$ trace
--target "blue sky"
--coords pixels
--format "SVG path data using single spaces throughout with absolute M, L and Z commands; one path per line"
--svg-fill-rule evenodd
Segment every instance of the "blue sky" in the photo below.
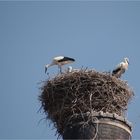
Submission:
M 44 120 L 39 123 L 40 120 L 46 116 L 42 113 L 37 113 L 40 107 L 40 103 L 38 100 L 38 96 L 40 93 L 39 89 L 41 81 L 47 79 L 47 75 L 44 72 L 44 65 L 50 62 L 54 56 L 63 55 L 75 58 L 76 62 L 71 65 L 75 68 L 79 68 L 84 67 L 93 68 L 99 71 L 107 71 L 112 70 L 126 55 L 130 60 L 129 70 L 124 74 L 123 79 L 128 81 L 129 85 L 134 89 L 135 97 L 129 105 L 127 116 L 128 120 L 133 123 L 133 139 L 140 139 L 140 110 L 139 108 L 140 104 L 139 100 L 140 96 L 139 76 L 140 66 L 139 59 L 140 61 L 140 2 L 126 1 L 87 1 L 66 1 L 68 2 L 60 1 L 41 1 L 43 2 L 35 1 L 0 1 L 0 65 L 1 63 L 0 72 L 0 87 L 1 91 L 0 96 L 0 125 L 0 139 L 7 139 L 13 138 L 22 139 L 47 139 L 56 139 L 55 130 L 52 130 L 52 126 L 49 127 L 49 123 Z M 48 70 L 52 77 L 59 70 L 54 66 Z

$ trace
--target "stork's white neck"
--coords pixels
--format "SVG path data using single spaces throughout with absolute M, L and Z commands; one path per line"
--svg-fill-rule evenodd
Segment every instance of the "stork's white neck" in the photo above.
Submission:
M 127 64 L 129 64 L 127 60 L 126 59 L 124 60 L 125 64 L 129 65 Z

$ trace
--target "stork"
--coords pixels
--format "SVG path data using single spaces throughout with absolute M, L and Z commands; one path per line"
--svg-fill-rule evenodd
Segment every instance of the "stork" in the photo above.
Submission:
M 73 70 L 72 66 L 69 66 L 66 71 L 67 72 L 69 73 L 74 72 L 79 72 L 80 70 L 81 69 L 76 69 L 74 68 Z
M 70 66 L 67 68 L 67 72 L 72 72 L 73 69 L 72 66 Z
M 59 70 L 60 68 L 60 73 L 62 73 L 62 66 L 73 62 L 76 60 L 74 59 L 69 57 L 63 56 L 56 56 L 58 57 L 54 57 L 51 63 L 46 65 L 45 66 L 45 74 L 47 71 L 48 67 L 55 65 L 58 65 Z
M 112 75 L 118 78 L 120 78 L 123 73 L 128 69 L 129 61 L 129 59 L 128 58 L 124 58 L 124 61 L 119 64 L 118 65 L 112 72 Z

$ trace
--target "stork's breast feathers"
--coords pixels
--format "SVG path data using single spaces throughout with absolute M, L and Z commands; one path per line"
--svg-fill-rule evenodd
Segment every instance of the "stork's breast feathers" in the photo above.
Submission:
M 128 63 L 123 63 L 122 66 L 123 69 L 127 70 L 128 68 Z

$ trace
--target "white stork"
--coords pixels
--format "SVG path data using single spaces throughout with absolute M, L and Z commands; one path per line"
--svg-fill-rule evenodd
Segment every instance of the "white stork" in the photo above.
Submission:
M 71 63 L 75 61 L 75 59 L 69 57 L 63 56 L 56 56 L 58 57 L 54 57 L 52 63 L 50 64 L 45 65 L 45 74 L 47 71 L 48 67 L 55 65 L 58 65 L 59 70 L 60 68 L 60 73 L 62 73 L 62 67 L 63 65 Z
M 70 72 L 68 73 L 73 72 L 79 72 L 81 70 L 79 69 L 73 69 L 72 66 L 69 66 L 66 71 L 66 72 Z
M 67 72 L 72 72 L 73 69 L 72 66 L 70 66 L 67 68 Z
M 118 78 L 120 78 L 123 73 L 128 69 L 129 61 L 129 59 L 128 58 L 124 58 L 124 61 L 119 64 L 118 65 L 112 72 L 112 75 Z

